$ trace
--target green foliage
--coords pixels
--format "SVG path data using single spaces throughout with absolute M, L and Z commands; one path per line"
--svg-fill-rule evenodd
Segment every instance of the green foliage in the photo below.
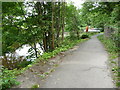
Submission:
M 49 2 L 42 3 L 38 2 L 34 3 L 35 2 L 26 2 L 28 3 L 22 2 L 3 2 L 2 5 L 3 10 L 1 11 L 3 12 L 2 17 L 2 24 L 3 28 L 2 37 L 2 54 L 4 55 L 7 53 L 14 53 L 16 49 L 17 49 L 23 45 L 28 44 L 33 47 L 28 51 L 32 54 L 31 55 L 27 57 L 30 58 L 36 55 L 36 58 L 39 52 L 37 52 L 37 48 L 32 44 L 41 43 L 41 46 L 45 52 L 42 56 L 39 56 L 38 61 L 40 60 L 42 61 L 50 59 L 48 58 L 53 58 L 54 56 L 71 48 L 78 43 L 82 42 L 84 38 L 88 38 L 92 35 L 94 35 L 94 33 L 82 34 L 81 39 L 80 38 L 80 33 L 81 33 L 84 26 L 89 25 L 90 25 L 97 28 L 98 27 L 104 28 L 104 26 L 109 24 L 113 25 L 117 25 L 117 24 L 120 20 L 120 16 L 119 18 L 120 12 L 120 3 L 116 2 L 115 3 L 109 2 L 99 2 L 98 4 L 98 8 L 95 4 L 97 3 L 95 2 L 85 2 L 82 9 L 77 9 L 73 4 L 67 5 L 66 3 L 60 2 L 53 3 Z M 105 40 L 104 42 L 103 38 L 99 38 L 106 44 L 106 48 L 109 48 L 108 51 L 111 55 L 111 59 L 117 57 L 116 53 L 119 48 L 115 46 L 117 46 L 120 39 L 120 38 L 118 38 L 117 34 L 113 34 L 111 40 Z M 26 61 L 24 61 L 17 64 L 19 68 L 23 68 L 32 63 L 30 60 L 30 62 Z M 60 34 L 62 33 L 63 35 L 64 31 L 68 31 L 70 33 L 70 37 L 67 37 L 63 40 L 61 40 Z M 30 7 L 34 9 L 31 9 L 31 12 L 27 12 L 29 11 L 25 9 Z M 114 42 L 116 43 L 112 43 L 112 39 Z
M 81 39 L 89 38 L 89 35 L 87 34 L 82 34 Z
M 42 56 L 42 58 L 46 60 L 54 56 L 54 53 L 50 52 L 48 53 L 44 53 Z
M 78 7 L 76 7 L 72 4 L 71 4 L 67 6 L 66 9 L 67 13 L 66 11 L 66 25 L 65 30 L 69 31 L 70 33 L 71 38 L 73 38 L 78 37 L 79 39 L 79 32 L 82 30 L 80 28 L 82 23 L 81 22 L 80 13 L 79 15 L 80 11 L 80 10 L 76 8 Z
M 58 53 L 63 52 L 71 48 L 77 44 L 86 40 L 80 40 L 82 39 L 78 40 L 71 40 L 71 38 L 69 36 L 65 38 L 65 39 L 59 47 L 55 47 L 57 48 L 53 51 L 51 52 L 46 52 L 35 61 L 37 61 L 42 60 L 40 61 L 47 60 L 50 58 L 55 57 L 55 55 L 60 54 Z
M 119 45 L 120 43 L 120 33 L 116 31 L 116 32 L 111 35 L 111 39 L 114 43 L 115 47 L 116 45 L 117 51 L 120 51 Z M 119 29 L 119 28 L 118 27 L 118 29 Z
M 24 61 L 20 62 L 17 66 L 17 68 L 20 68 L 18 69 L 23 68 L 32 63 L 32 61 Z
M 104 36 L 102 35 L 100 36 L 98 36 L 98 38 L 104 45 L 109 54 L 110 63 L 114 66 L 112 66 L 112 71 L 114 74 L 114 79 L 116 82 L 116 86 L 120 86 L 119 77 L 120 79 L 120 73 L 119 70 L 120 72 L 120 67 L 118 66 L 118 62 L 116 61 L 112 61 L 118 57 L 118 51 L 119 47 L 117 46 L 116 45 L 113 39 L 109 38 L 104 38 Z
M 98 37 L 101 42 L 103 42 L 103 43 L 105 46 L 107 50 L 110 55 L 110 58 L 113 59 L 117 58 L 118 56 L 118 48 L 115 44 L 114 41 L 110 40 L 112 39 L 106 39 L 108 38 L 105 39 L 103 35 L 99 36 Z
M 22 56 L 15 56 L 15 54 L 12 55 L 12 53 L 10 57 L 9 54 L 7 57 L 7 55 L 1 58 L 2 64 L 4 67 L 10 69 L 8 70 L 16 69 L 14 68 L 18 69 L 26 67 L 27 65 L 33 63 L 31 61 L 27 61 L 27 59 L 26 59 Z
M 118 2 L 84 2 L 83 4 L 83 8 L 81 10 L 81 14 L 83 18 L 83 22 L 87 23 L 86 24 L 86 25 L 90 25 L 90 26 L 98 28 L 102 28 L 103 29 L 105 25 L 108 25 L 117 23 L 120 19 L 119 15 L 120 13 L 120 3 Z
M 8 70 L 7 68 L 3 68 L 1 69 L 2 71 L 2 75 L 0 77 L 2 80 L 2 84 L 1 89 L 3 90 L 7 89 L 12 87 L 11 86 L 20 84 L 17 80 L 16 82 L 16 78 L 15 73 L 14 75 L 12 70 Z
M 31 87 L 32 88 L 39 88 L 39 86 L 40 85 L 36 84 Z M 31 88 L 31 90 L 32 90 L 32 89 Z
M 89 32 L 85 33 L 82 33 L 81 35 L 81 39 L 89 38 L 94 35 L 99 34 L 96 32 Z
M 117 86 L 119 87 L 120 86 L 120 82 L 117 82 L 116 85 Z

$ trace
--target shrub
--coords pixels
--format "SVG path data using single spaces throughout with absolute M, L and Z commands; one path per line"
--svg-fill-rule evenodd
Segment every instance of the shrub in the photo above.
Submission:
M 15 53 L 11 54 L 13 53 L 6 55 L 0 58 L 2 60 L 2 64 L 4 67 L 9 69 L 10 70 L 17 68 L 19 68 L 17 69 L 25 67 L 29 64 L 30 64 L 30 61 L 28 61 L 24 58 L 26 57 L 21 56 L 17 56 Z M 20 67 L 20 66 L 21 66 L 22 67 Z
M 23 68 L 32 63 L 32 61 L 24 61 L 26 60 L 23 61 L 18 64 L 17 63 L 17 67 L 18 69 Z
M 2 68 L 1 71 L 2 71 L 2 75 L 0 75 L 1 80 L 2 80 L 0 89 L 3 90 L 10 88 L 12 87 L 10 86 L 17 85 L 20 83 L 16 81 L 16 79 L 15 75 L 14 75 L 12 70 L 8 70 L 7 68 Z
M 89 38 L 89 35 L 87 34 L 83 34 L 81 37 L 81 39 Z
M 39 88 L 39 85 L 38 84 L 33 85 L 31 88 Z M 31 89 L 32 90 L 32 89 Z M 34 90 L 34 89 L 33 89 Z
M 110 55 L 110 59 L 115 59 L 118 55 L 118 48 L 113 40 L 106 38 L 103 37 L 103 35 L 99 36 L 98 37 L 98 38 L 105 46 L 107 50 Z

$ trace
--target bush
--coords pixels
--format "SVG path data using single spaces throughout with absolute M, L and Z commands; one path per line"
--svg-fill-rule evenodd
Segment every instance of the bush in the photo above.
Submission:
M 20 83 L 16 81 L 16 79 L 15 75 L 14 75 L 12 70 L 8 70 L 7 68 L 3 68 L 1 69 L 2 73 L 0 76 L 1 80 L 2 80 L 0 89 L 3 90 L 10 88 L 12 87 L 10 86 L 17 85 Z
M 18 69 L 23 68 L 32 63 L 32 61 L 24 61 L 20 62 L 18 65 L 17 63 L 17 67 Z
M 89 35 L 87 34 L 83 34 L 81 37 L 81 39 L 89 38 Z
M 108 40 L 108 38 L 104 38 L 102 34 L 101 36 L 98 36 L 98 38 L 105 46 L 105 47 L 110 55 L 110 59 L 115 59 L 118 55 L 118 49 L 119 49 L 116 45 L 114 41 L 109 38 Z
M 116 46 L 117 48 L 118 46 L 118 50 L 120 50 L 119 46 L 120 42 L 120 36 L 119 38 L 120 34 L 120 33 L 117 33 L 117 32 L 113 34 L 112 33 L 111 38 L 112 40 Z
M 2 64 L 4 67 L 9 69 L 10 70 L 17 68 L 17 69 L 26 67 L 27 65 L 31 63 L 31 62 L 26 60 L 25 57 L 21 56 L 17 56 L 17 55 L 13 53 L 14 54 L 10 53 L 12 54 L 6 55 L 0 58 L 2 62 Z

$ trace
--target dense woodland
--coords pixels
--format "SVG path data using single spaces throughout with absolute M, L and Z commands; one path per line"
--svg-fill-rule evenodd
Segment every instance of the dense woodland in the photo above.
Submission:
M 111 39 L 114 44 L 117 48 L 115 48 L 116 54 L 119 50 L 119 44 L 120 40 L 119 36 L 120 22 L 120 2 L 85 2 L 84 1 L 83 6 L 80 10 L 72 4 L 74 3 L 68 3 L 64 1 L 62 2 L 2 2 L 2 56 L 4 56 L 4 58 L 2 58 L 3 62 L 3 66 L 8 59 L 9 61 L 7 54 L 10 53 L 14 54 L 15 50 L 21 47 L 26 44 L 30 45 L 31 47 L 29 51 L 31 54 L 30 59 L 33 55 L 37 58 L 41 57 L 40 56 L 40 52 L 36 46 L 36 44 L 39 44 L 44 53 L 48 53 L 58 49 L 60 47 L 66 42 L 66 46 L 71 41 L 80 40 L 84 30 L 86 26 L 90 26 L 94 28 L 101 28 L 102 33 L 103 32 L 105 27 L 110 27 L 114 29 L 114 31 L 111 35 L 109 39 Z M 16 61 L 16 59 L 21 61 L 22 57 L 19 57 L 15 58 L 14 55 L 11 55 L 12 59 Z M 65 31 L 66 33 L 67 31 L 70 35 L 67 37 L 64 36 Z M 27 65 L 29 64 L 28 62 Z M 7 68 L 10 69 L 12 68 Z

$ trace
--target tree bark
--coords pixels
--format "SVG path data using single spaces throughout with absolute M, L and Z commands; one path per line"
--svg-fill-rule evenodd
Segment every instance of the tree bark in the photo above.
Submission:
M 47 32 L 43 33 L 43 42 L 44 52 L 47 52 L 47 42 L 46 33 Z
M 57 37 L 56 35 L 57 42 L 57 46 L 59 46 L 60 40 L 59 36 L 60 36 L 61 27 L 61 23 L 60 10 L 60 2 L 58 2 L 58 10 L 59 8 L 58 15 L 57 28 L 56 27 L 57 31 Z
M 34 43 L 34 49 L 36 58 L 38 58 L 37 53 L 36 43 Z
M 62 8 L 63 6 L 62 11 L 63 11 L 62 20 L 62 42 L 64 39 L 64 30 L 65 24 L 64 23 L 65 13 L 64 15 L 65 11 L 65 1 L 63 0 L 63 4 Z
M 51 49 L 54 50 L 55 46 L 54 48 L 54 2 L 52 2 L 52 26 L 51 30 L 52 36 L 52 42 L 51 45 L 52 43 L 51 47 L 52 45 Z

